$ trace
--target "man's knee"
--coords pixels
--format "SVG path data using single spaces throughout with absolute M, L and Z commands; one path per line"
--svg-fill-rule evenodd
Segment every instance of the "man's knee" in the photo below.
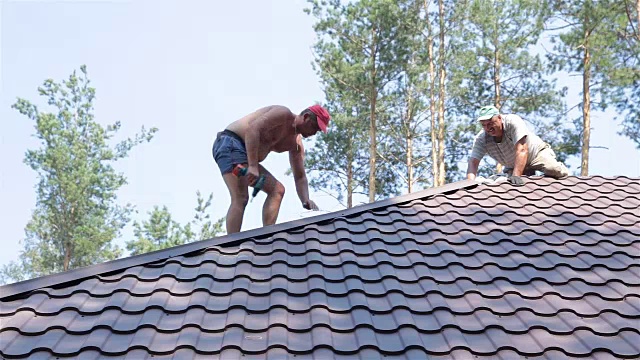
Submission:
M 549 146 L 541 151 L 533 160 L 531 164 L 531 169 L 543 172 L 547 176 L 555 178 L 560 178 L 565 177 L 569 175 L 569 171 L 565 165 L 560 161 L 557 160 L 555 153 Z
M 558 163 L 560 164 L 558 171 L 558 177 L 565 177 L 569 175 L 569 171 L 567 167 L 562 163 Z
M 565 177 L 569 175 L 569 171 L 568 169 L 563 163 L 556 161 L 556 163 L 551 166 L 544 168 L 543 172 L 548 176 L 556 178 L 561 178 Z
M 273 195 L 280 198 L 283 198 L 285 194 L 285 188 L 283 184 L 278 181 L 276 181 L 273 191 Z
M 247 205 L 249 201 L 249 197 L 248 194 L 242 194 L 240 195 L 232 196 L 231 202 L 231 206 L 240 207 L 244 209 Z

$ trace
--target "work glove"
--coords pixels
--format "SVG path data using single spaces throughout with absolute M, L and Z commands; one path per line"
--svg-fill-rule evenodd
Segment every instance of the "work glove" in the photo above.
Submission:
M 522 186 L 524 185 L 524 181 L 523 180 L 520 176 L 510 175 L 507 179 L 509 182 L 510 183 L 515 186 Z

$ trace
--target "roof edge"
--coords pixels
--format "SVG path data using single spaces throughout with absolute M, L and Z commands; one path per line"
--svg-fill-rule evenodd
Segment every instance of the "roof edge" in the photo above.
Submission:
M 63 272 L 5 285 L 0 287 L 0 301 L 10 301 L 18 298 L 27 293 L 40 288 L 64 285 L 69 285 L 97 275 L 117 272 L 127 268 L 155 262 L 172 257 L 190 254 L 214 246 L 235 246 L 250 238 L 259 237 L 341 217 L 352 215 L 375 209 L 412 201 L 418 199 L 460 190 L 473 188 L 481 184 L 471 180 L 464 180 L 445 185 L 395 197 L 338 211 L 272 225 L 223 236 L 186 244 L 170 248 L 124 258 Z

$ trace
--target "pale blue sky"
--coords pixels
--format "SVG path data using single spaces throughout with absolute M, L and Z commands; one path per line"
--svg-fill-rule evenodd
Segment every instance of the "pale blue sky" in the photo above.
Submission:
M 0 135 L 0 223 L 3 250 L 0 254 L 0 266 L 17 259 L 24 229 L 35 203 L 35 173 L 23 163 L 25 150 L 39 145 L 32 136 L 33 123 L 9 107 L 18 96 L 43 104 L 36 90 L 46 78 L 61 80 L 83 64 L 87 65 L 92 84 L 97 90 L 94 115 L 103 125 L 119 120 L 123 124 L 121 136 L 131 136 L 143 125 L 160 129 L 153 141 L 136 148 L 116 167 L 127 175 L 129 183 L 119 193 L 119 202 L 137 204 L 139 220 L 155 205 L 167 205 L 178 220 L 185 223 L 191 219 L 198 189 L 207 194 L 213 191 L 215 201 L 212 217 L 223 217 L 230 201 L 227 191 L 211 155 L 211 145 L 216 133 L 232 121 L 259 107 L 269 104 L 282 104 L 297 112 L 324 97 L 319 80 L 312 67 L 313 20 L 301 11 L 306 5 L 303 0 L 200 1 L 123 0 L 101 1 L 38 1 L 0 0 L 0 117 L 2 124 Z M 592 150 L 591 174 L 640 176 L 640 156 L 631 141 L 616 134 L 617 125 L 602 114 L 594 114 L 592 144 L 609 148 Z M 287 190 L 278 222 L 298 219 L 307 213 L 299 204 L 292 178 L 284 175 L 288 162 L 287 154 L 271 154 L 263 164 L 284 183 Z M 244 230 L 261 226 L 262 193 L 246 210 Z M 312 192 L 312 197 L 323 210 L 340 210 L 340 205 L 327 195 Z M 132 236 L 129 226 L 124 237 Z

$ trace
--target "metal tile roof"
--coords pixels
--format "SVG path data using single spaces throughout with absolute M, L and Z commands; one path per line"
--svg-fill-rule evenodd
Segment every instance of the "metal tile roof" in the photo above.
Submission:
M 418 359 L 561 359 L 579 357 L 603 359 L 640 358 L 640 179 L 604 177 L 569 177 L 561 180 L 531 177 L 523 188 L 505 184 L 479 185 L 466 181 L 340 212 L 278 225 L 7 286 L 0 288 L 0 355 L 7 358 L 43 358 L 72 356 L 87 360 L 112 356 L 129 359 L 155 358 L 271 358 Z

